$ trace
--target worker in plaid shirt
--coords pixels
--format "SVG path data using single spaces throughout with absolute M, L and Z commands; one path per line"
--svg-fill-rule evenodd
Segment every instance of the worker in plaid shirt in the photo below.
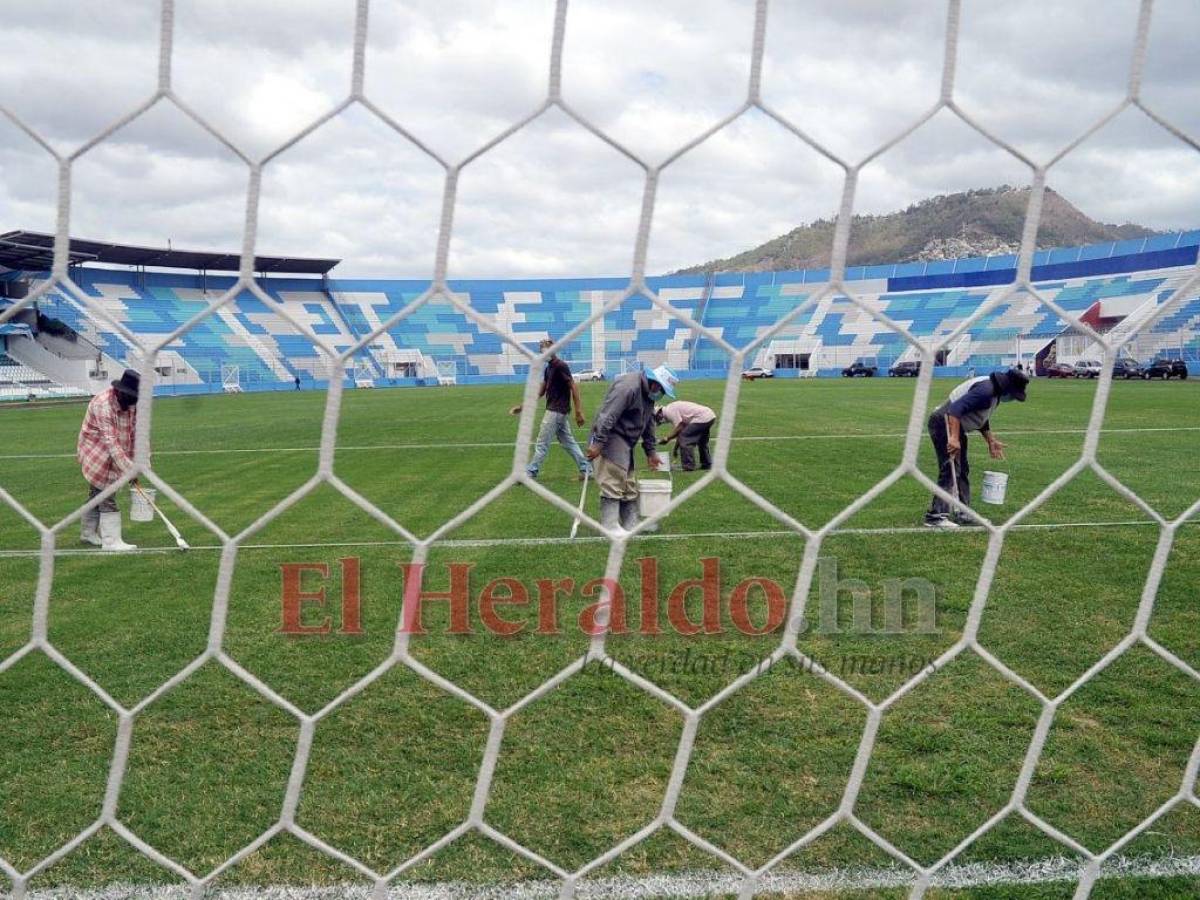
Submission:
M 133 465 L 134 439 L 140 377 L 137 372 L 127 369 L 120 379 L 112 381 L 111 387 L 93 397 L 88 406 L 78 439 L 77 456 L 83 475 L 89 486 L 89 501 L 123 476 Z M 136 549 L 136 545 L 124 543 L 121 532 L 121 516 L 114 494 L 86 512 L 81 521 L 81 540 L 110 551 L 126 551 Z

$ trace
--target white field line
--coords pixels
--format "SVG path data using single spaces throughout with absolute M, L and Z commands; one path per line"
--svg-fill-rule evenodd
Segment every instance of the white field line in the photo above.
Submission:
M 703 898 L 739 892 L 743 876 L 729 871 L 696 871 L 682 873 L 590 878 L 580 881 L 575 894 L 581 900 L 650 900 L 654 898 Z M 948 865 L 934 878 L 933 885 L 948 888 L 966 888 L 999 885 L 1030 885 L 1076 881 L 1082 864 L 1062 856 L 1014 863 Z M 811 872 L 786 870 L 769 873 L 759 880 L 758 892 L 797 893 L 854 891 L 908 887 L 913 881 L 913 872 L 899 866 L 880 868 L 846 868 Z M 559 895 L 560 883 L 546 879 L 478 884 L 463 882 L 396 884 L 387 890 L 388 900 L 555 900 Z M 374 889 L 358 883 L 325 887 L 213 887 L 205 895 L 212 900 L 371 900 Z M 188 900 L 191 888 L 180 885 L 115 885 L 106 889 L 89 890 L 69 887 L 30 891 L 29 900 Z M 1100 878 L 1156 878 L 1200 876 L 1200 857 L 1168 856 L 1164 857 L 1115 857 L 1105 865 Z
M 443 539 L 436 542 L 437 548 L 478 548 L 512 546 L 572 545 L 583 543 L 606 543 L 609 539 L 598 534 L 573 538 L 551 537 L 473 539 Z M 775 539 L 802 536 L 788 529 L 738 532 L 695 532 L 639 534 L 630 539 L 637 542 L 670 541 L 717 538 L 744 539 Z M 832 531 L 829 536 L 852 535 L 896 535 L 900 534 L 959 535 L 984 533 L 982 527 L 966 526 L 955 529 L 918 527 L 845 528 Z M 240 550 L 259 550 L 364 547 L 408 546 L 408 541 L 390 540 L 241 544 Z M 1046 523 L 1017 523 L 1011 530 L 1046 530 L 1079 528 L 1159 526 L 1149 519 L 1141 520 Z M 106 555 L 106 551 L 90 548 L 58 548 L 55 552 L 57 556 Z M 171 546 L 140 547 L 121 555 L 153 554 L 179 552 L 179 547 Z M 0 558 L 35 557 L 40 555 L 39 549 L 0 550 Z M 220 551 L 222 545 L 190 544 L 190 551 Z M 1183 526 L 1200 526 L 1200 520 L 1188 520 Z
M 338 446 L 338 452 L 354 452 L 384 450 L 439 450 L 512 448 L 516 442 L 496 441 L 492 442 L 457 442 L 409 443 Z M 852 433 L 797 435 L 753 435 L 733 436 L 732 441 L 755 442 L 778 442 L 824 440 L 874 439 L 904 439 L 907 435 L 902 432 Z M 250 454 L 304 452 L 318 452 L 320 447 L 313 445 L 290 447 L 171 449 L 153 451 L 156 456 L 173 455 Z M 1160 432 L 1200 432 L 1200 426 L 1171 426 L 1167 427 L 1124 428 L 1099 429 L 1101 434 L 1134 434 Z M 1003 430 L 1003 436 L 1086 434 L 1088 429 Z M 76 453 L 0 454 L 0 460 L 73 458 Z

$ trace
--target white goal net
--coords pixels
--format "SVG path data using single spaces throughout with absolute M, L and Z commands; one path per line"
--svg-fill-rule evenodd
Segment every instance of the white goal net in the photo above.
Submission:
M 1081 457 L 1025 510 L 1003 524 L 978 520 L 989 542 L 964 634 L 938 658 L 939 668 L 964 653 L 978 653 L 998 674 L 1036 700 L 1040 714 L 1007 805 L 949 853 L 928 866 L 910 859 L 858 816 L 856 807 L 884 712 L 931 676 L 923 671 L 882 701 L 874 702 L 798 650 L 798 636 L 823 540 L 893 483 L 909 476 L 954 505 L 958 501 L 939 489 L 917 465 L 936 352 L 955 348 L 969 327 L 1005 298 L 997 297 L 938 340 L 922 340 L 845 289 L 848 300 L 910 341 L 922 363 L 900 466 L 819 530 L 805 527 L 739 481 L 726 467 L 736 421 L 742 369 L 752 363 L 761 346 L 798 313 L 826 298 L 814 296 L 747 347 L 734 346 L 653 292 L 646 282 L 646 265 L 660 166 L 622 148 L 641 168 L 645 181 L 643 216 L 632 240 L 634 262 L 628 291 L 596 311 L 599 316 L 636 294 L 729 354 L 730 365 L 711 471 L 633 534 L 606 529 L 565 500 L 524 476 L 536 420 L 533 400 L 543 359 L 448 288 L 447 261 L 460 166 L 435 159 L 445 174 L 444 209 L 432 285 L 420 300 L 447 302 L 480 328 L 497 335 L 530 369 L 513 466 L 501 486 L 523 483 L 540 498 L 610 539 L 606 576 L 616 580 L 635 535 L 650 528 L 710 482 L 722 481 L 804 539 L 806 548 L 782 636 L 765 666 L 744 674 L 704 707 L 693 707 L 611 658 L 602 629 L 583 655 L 530 693 L 513 711 L 543 696 L 594 659 L 608 662 L 616 676 L 671 705 L 683 718 L 684 727 L 660 810 L 650 823 L 577 870 L 566 871 L 488 824 L 483 815 L 511 711 L 498 711 L 420 665 L 409 652 L 407 633 L 399 636 L 388 663 L 314 715 L 300 712 L 262 682 L 229 663 L 222 644 L 238 537 L 227 538 L 221 558 L 211 640 L 203 658 L 224 665 L 254 691 L 299 720 L 299 737 L 282 807 L 269 835 L 285 832 L 373 880 L 377 897 L 400 875 L 471 830 L 521 856 L 561 883 L 562 896 L 570 896 L 582 878 L 660 831 L 672 831 L 737 873 L 731 892 L 747 898 L 769 888 L 776 865 L 842 824 L 874 844 L 908 874 L 903 888 L 919 899 L 973 842 L 981 840 L 1006 815 L 1015 814 L 1080 856 L 1075 897 L 1088 898 L 1106 862 L 1175 808 L 1193 804 L 1200 748 L 1192 755 L 1177 793 L 1119 840 L 1100 850 L 1088 849 L 1042 820 L 1026 804 L 1026 793 L 1061 705 L 1132 645 L 1141 645 L 1195 680 L 1200 675 L 1146 633 L 1158 584 L 1178 526 L 1195 510 L 1168 521 L 1108 474 L 1097 460 L 1097 444 L 1109 394 L 1112 361 L 1123 349 L 1107 337 L 1079 325 L 1104 363 Z M 296 809 L 307 777 L 308 757 L 317 724 L 393 667 L 404 667 L 469 701 L 488 718 L 491 730 L 468 816 L 451 833 L 388 871 L 377 871 L 337 850 L 296 823 Z M 980 644 L 977 634 L 1004 541 L 1012 527 L 1081 472 L 1091 470 L 1153 518 L 1162 534 L 1133 628 L 1112 651 L 1065 692 L 1048 697 Z M 785 660 L 798 661 L 863 707 L 866 723 L 836 811 L 766 863 L 755 867 L 720 850 L 681 824 L 674 813 L 699 726 L 708 710 Z M 117 813 L 133 726 L 141 709 L 120 704 L 59 654 L 54 661 L 117 712 L 120 727 L 100 819 L 46 858 L 23 871 L 0 859 L 0 868 L 22 897 L 32 880 L 107 825 L 145 856 L 186 880 L 197 898 L 227 869 L 263 844 L 263 837 L 208 872 L 192 872 L 124 828 Z M 839 165 L 846 178 L 834 234 L 829 292 L 842 292 L 859 174 L 865 163 L 849 163 L 805 136 L 799 122 L 785 126 Z M 949 0 L 943 84 L 935 109 L 871 154 L 867 161 L 899 143 L 937 110 L 948 109 L 975 127 L 953 103 L 960 10 L 959 0 Z M 1030 275 L 1049 164 L 1030 163 L 1032 190 L 1013 290 L 1035 292 Z M 746 12 L 755 37 L 742 110 L 755 108 L 784 123 L 762 100 L 764 44 L 768 28 L 767 1 L 759 0 Z M 566 0 L 557 0 L 551 44 L 544 49 L 551 61 L 545 104 L 571 111 L 562 91 L 564 33 L 572 13 Z M 240 278 L 252 284 L 263 163 L 253 163 Z M 52 283 L 69 281 L 70 180 L 64 173 L 56 233 Z M 359 0 L 354 38 L 354 74 L 347 102 L 370 101 L 363 83 L 369 31 L 368 0 Z M 1138 103 L 1152 4 L 1143 1 L 1133 60 L 1109 60 L 1128 69 L 1128 96 L 1121 108 Z M 172 100 L 171 61 L 175 3 L 164 0 L 157 100 Z M 32 650 L 48 651 L 48 590 L 38 590 L 29 645 L 0 663 L 0 672 Z M 202 519 L 201 511 L 158 480 L 149 463 L 148 434 L 138 434 L 136 461 L 148 479 L 188 513 Z M 341 402 L 341 383 L 331 385 L 322 448 L 335 446 Z M 350 349 L 335 351 L 310 332 L 311 339 L 348 367 L 362 346 L 413 309 L 406 308 Z M 39 524 L 44 541 L 39 560 L 47 586 L 55 573 L 55 532 Z M 1140 324 L 1144 328 L 1161 319 L 1200 279 L 1195 272 L 1171 299 Z M 458 385 L 462 374 L 457 360 L 439 360 L 436 367 L 438 385 Z M 221 366 L 220 385 L 226 394 L 243 390 L 239 366 Z M 347 488 L 333 476 L 332 453 L 324 449 L 318 477 L 345 495 Z M 472 504 L 439 533 L 468 521 L 491 497 Z M 368 387 L 373 374 L 362 366 L 348 368 L 355 387 Z M 1193 150 L 1200 150 L 1194 139 L 1164 120 L 1160 123 Z M 674 157 L 714 136 L 718 125 L 678 148 Z M 987 132 L 984 137 L 1026 163 L 1017 149 Z M 73 157 L 51 150 L 65 174 L 71 172 Z M 589 325 L 585 322 L 559 338 L 565 346 Z M 179 684 L 197 667 L 194 663 L 162 686 Z M 1076 318 L 1045 298 L 1043 302 L 1067 322 Z M 433 539 L 412 539 L 422 559 Z M 579 121 L 611 143 L 611 139 L 580 115 Z M 125 123 L 117 122 L 96 140 L 101 143 Z M 624 360 L 623 371 L 640 370 L 641 364 Z M 147 410 L 154 401 L 145 391 L 141 401 Z M 407 533 L 399 522 L 388 520 L 398 534 Z M 5 493 L 0 499 L 17 508 L 18 503 Z M 36 291 L 13 311 L 37 299 Z M 475 154 L 486 154 L 499 138 Z
M 362 364 L 358 366 L 351 368 L 349 372 L 353 385 L 359 389 L 371 389 L 375 387 L 375 380 L 373 372 L 369 365 Z

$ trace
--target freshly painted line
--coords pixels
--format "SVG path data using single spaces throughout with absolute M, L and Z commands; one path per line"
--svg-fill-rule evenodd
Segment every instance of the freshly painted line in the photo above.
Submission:
M 338 446 L 338 452 L 356 452 L 386 450 L 440 450 L 512 448 L 516 442 L 463 442 L 415 443 Z M 752 435 L 734 436 L 731 440 L 751 442 L 777 442 L 823 440 L 873 439 L 904 439 L 906 432 L 888 432 L 884 433 L 855 433 L 792 435 Z M 318 452 L 320 448 L 316 445 L 296 447 L 221 448 L 154 450 L 155 456 L 283 453 L 304 452 Z M 1134 434 L 1160 432 L 1189 432 L 1200 431 L 1200 426 L 1173 426 L 1163 427 L 1099 429 L 1101 434 Z M 1086 434 L 1088 429 L 1033 429 L 1029 430 L 1007 430 L 1003 433 L 1009 436 Z M 0 460 L 73 458 L 75 453 L 54 453 L 50 454 L 0 454 Z
M 738 893 L 744 878 L 736 872 L 695 870 L 680 873 L 587 878 L 579 882 L 575 896 L 581 900 L 648 900 L 667 897 L 691 900 Z M 903 888 L 914 883 L 913 871 L 897 866 L 881 868 L 847 868 L 812 871 L 779 870 L 765 875 L 758 882 L 759 893 L 801 894 Z M 948 865 L 934 877 L 933 886 L 956 889 L 990 886 L 1031 885 L 1077 881 L 1082 863 L 1061 856 L 1020 862 Z M 477 884 L 466 882 L 395 883 L 386 891 L 387 900 L 553 900 L 559 896 L 561 883 L 548 879 Z M 212 887 L 204 894 L 212 900 L 371 900 L 373 887 L 357 883 L 324 887 L 278 886 L 260 887 Z M 29 900 L 187 900 L 191 895 L 187 885 L 120 885 L 94 890 L 66 887 L 29 891 Z M 1100 879 L 1165 878 L 1200 876 L 1200 856 L 1168 856 L 1164 857 L 1117 857 L 1106 863 Z

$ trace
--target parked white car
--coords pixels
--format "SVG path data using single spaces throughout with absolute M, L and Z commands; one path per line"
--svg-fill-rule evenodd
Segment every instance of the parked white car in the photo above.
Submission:
M 753 367 L 743 371 L 741 375 L 743 380 L 755 380 L 765 378 L 774 378 L 774 370 L 761 367 Z
M 589 382 L 604 381 L 605 377 L 604 373 L 598 370 L 586 370 L 575 373 L 573 377 L 576 382 Z

